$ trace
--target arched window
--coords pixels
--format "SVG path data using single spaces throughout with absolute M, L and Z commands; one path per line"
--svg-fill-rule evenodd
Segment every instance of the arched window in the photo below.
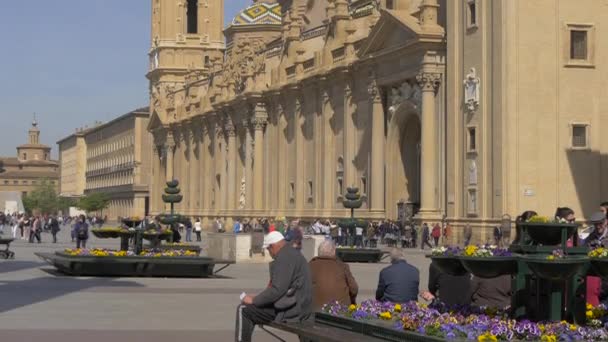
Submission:
M 198 20 L 198 0 L 188 0 L 187 3 L 186 15 L 187 17 L 187 33 L 190 34 L 196 34 L 197 32 Z

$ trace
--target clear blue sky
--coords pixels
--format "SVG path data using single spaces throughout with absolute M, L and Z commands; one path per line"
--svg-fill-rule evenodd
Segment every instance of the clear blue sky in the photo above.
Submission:
M 72 133 L 75 128 L 90 124 L 97 120 L 105 121 L 147 104 L 148 100 L 148 86 L 145 76 L 148 60 L 151 0 L 36 0 L 18 1 L 0 0 L 0 156 L 16 156 L 16 146 L 26 142 L 28 129 L 35 111 L 41 131 L 41 141 L 53 148 L 53 157 L 57 156 L 57 140 Z M 250 4 L 252 0 L 225 0 L 225 23 L 229 23 L 232 17 L 241 9 Z

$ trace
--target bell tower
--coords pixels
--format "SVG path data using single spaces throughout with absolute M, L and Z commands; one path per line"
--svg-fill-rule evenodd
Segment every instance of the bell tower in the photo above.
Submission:
M 151 0 L 152 7 L 151 46 L 149 53 L 149 71 L 146 76 L 151 81 L 151 87 L 162 85 L 173 87 L 184 83 L 185 75 L 190 72 L 197 71 L 203 74 L 207 72 L 213 59 L 223 57 L 225 46 L 223 34 L 224 0 Z

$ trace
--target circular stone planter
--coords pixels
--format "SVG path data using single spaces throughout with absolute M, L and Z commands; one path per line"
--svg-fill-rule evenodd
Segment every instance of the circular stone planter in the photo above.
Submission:
M 135 234 L 135 232 L 131 232 L 127 230 L 115 231 L 110 231 L 101 229 L 101 230 L 97 229 L 93 229 L 92 228 L 91 233 L 98 238 L 103 239 L 114 238 L 118 238 L 123 236 L 127 236 L 127 237 L 131 236 Z
M 124 224 L 128 227 L 130 228 L 134 228 L 140 225 L 143 220 L 139 219 L 140 220 L 128 219 L 123 219 L 122 222 Z
M 567 224 L 545 223 L 521 223 L 519 226 L 526 230 L 530 238 L 536 243 L 544 245 L 557 245 L 561 243 L 562 233 L 562 229 L 567 229 L 567 239 L 571 238 L 577 230 L 579 224 Z
M 380 261 L 383 255 L 382 251 L 378 249 L 356 248 L 336 248 L 336 257 L 344 262 L 349 262 L 376 263 Z
M 548 260 L 546 259 L 547 255 L 532 255 L 528 256 L 520 256 L 519 258 L 527 264 L 534 274 L 540 278 L 552 280 L 566 280 L 573 276 L 582 269 L 589 260 L 589 258 L 585 256 L 568 256 L 562 259 Z
M 443 273 L 454 276 L 461 276 L 467 274 L 468 272 L 464 267 L 460 260 L 458 256 L 433 256 L 428 256 Z
M 592 271 L 587 274 L 601 277 L 607 279 L 608 279 L 608 258 L 589 258 L 591 266 L 590 271 Z
M 478 257 L 471 257 L 461 256 L 459 259 L 465 269 L 476 277 L 483 278 L 493 278 L 504 275 L 516 274 L 518 271 L 518 265 L 517 258 L 513 256 Z

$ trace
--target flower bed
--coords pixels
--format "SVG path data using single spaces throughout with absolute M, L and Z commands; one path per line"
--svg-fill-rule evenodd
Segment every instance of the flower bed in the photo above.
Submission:
M 118 251 L 106 249 L 96 248 L 94 249 L 66 249 L 62 252 L 56 252 L 60 255 L 70 256 L 99 257 L 157 257 L 194 257 L 198 256 L 198 253 L 192 251 L 180 249 L 148 249 L 144 250 L 138 255 L 131 251 Z
M 564 321 L 552 323 L 536 323 L 525 320 L 519 321 L 508 318 L 505 312 L 471 307 L 450 308 L 442 305 L 427 305 L 414 302 L 402 304 L 385 303 L 369 300 L 357 305 L 346 306 L 336 302 L 325 305 L 322 310 L 325 314 L 341 319 L 344 326 L 365 324 L 369 329 L 358 329 L 363 334 L 383 328 L 399 332 L 401 336 L 394 339 L 386 339 L 392 341 L 415 340 L 421 341 L 442 339 L 449 340 L 487 341 L 608 341 L 608 332 L 605 327 L 585 327 L 570 324 Z

